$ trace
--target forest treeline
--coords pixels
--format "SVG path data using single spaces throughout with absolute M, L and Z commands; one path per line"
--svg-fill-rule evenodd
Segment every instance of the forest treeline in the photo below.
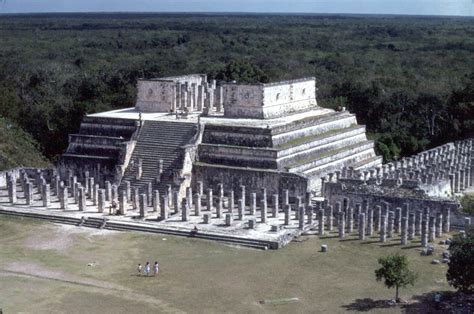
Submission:
M 249 82 L 278 80 L 310 76 L 317 78 L 319 104 L 328 108 L 345 107 L 357 114 L 359 123 L 366 124 L 371 138 L 376 140 L 378 150 L 387 161 L 450 141 L 474 135 L 474 18 L 441 18 L 365 16 L 287 15 L 99 14 L 53 14 L 49 15 L 0 15 L 0 114 L 8 123 L 21 127 L 35 139 L 41 152 L 54 162 L 67 146 L 68 134 L 77 131 L 83 114 L 133 106 L 137 79 L 189 73 L 207 73 L 211 78 Z

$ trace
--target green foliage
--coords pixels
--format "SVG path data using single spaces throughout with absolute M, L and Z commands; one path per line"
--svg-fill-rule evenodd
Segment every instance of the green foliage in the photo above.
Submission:
M 406 256 L 397 254 L 393 254 L 378 259 L 378 263 L 383 266 L 375 271 L 376 279 L 378 281 L 384 280 L 385 286 L 389 288 L 396 288 L 396 300 L 398 300 L 398 292 L 399 288 L 403 288 L 409 285 L 413 286 L 418 276 L 413 272 L 409 270 L 408 265 L 408 260 Z
M 346 107 L 357 115 L 359 123 L 365 124 L 376 140 L 378 150 L 388 162 L 446 142 L 471 136 L 474 129 L 474 59 L 474 25 L 470 19 L 401 17 L 364 17 L 301 15 L 228 15 L 158 14 L 46 14 L 27 16 L 0 16 L 0 115 L 13 121 L 35 138 L 46 156 L 54 160 L 67 146 L 68 134 L 77 131 L 82 116 L 87 113 L 134 106 L 137 79 L 189 73 L 208 73 L 211 78 L 249 82 L 282 80 L 308 76 L 317 77 L 319 104 L 331 108 Z
M 30 135 L 15 125 L 4 118 L 0 118 L 0 171 L 20 166 L 33 167 L 46 167 L 48 164 L 45 159 L 38 150 L 38 144 Z
M 447 278 L 450 285 L 463 292 L 468 293 L 474 293 L 474 263 L 473 265 L 474 257 L 474 229 L 471 225 L 471 228 L 467 229 L 465 237 L 458 235 L 454 238 L 449 247 L 450 255 L 450 260 L 448 265 Z
M 463 196 L 460 201 L 462 208 L 463 212 L 470 215 L 474 215 L 474 193 L 470 193 L 463 195 Z
M 230 81 L 234 81 L 250 83 L 256 83 L 260 82 L 265 83 L 269 81 L 268 76 L 258 67 L 245 61 L 239 60 L 233 60 L 226 65 L 224 69 L 220 70 L 216 75 L 217 80 Z

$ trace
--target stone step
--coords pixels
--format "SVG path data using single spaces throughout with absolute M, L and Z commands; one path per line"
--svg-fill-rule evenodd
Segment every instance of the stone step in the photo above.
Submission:
M 355 116 L 350 114 L 339 114 L 330 119 L 317 124 L 305 126 L 304 128 L 297 129 L 289 131 L 290 132 L 281 133 L 272 137 L 272 141 L 273 147 L 278 147 L 284 145 L 288 142 L 297 141 L 302 138 L 313 136 L 317 136 L 321 134 L 335 130 L 343 129 L 351 127 L 357 125 L 357 122 Z
M 309 158 L 312 156 L 324 155 L 326 153 L 367 141 L 365 133 L 365 128 L 360 128 L 352 129 L 352 131 L 339 133 L 332 137 L 328 137 L 323 140 L 317 140 L 314 142 L 298 146 L 292 149 L 287 149 L 284 153 L 283 157 L 277 159 L 279 169 Z
M 308 116 L 298 120 L 293 121 L 287 124 L 280 126 L 273 127 L 271 133 L 274 136 L 281 134 L 288 133 L 292 131 L 299 130 L 303 128 L 312 126 L 314 125 L 327 123 L 341 119 L 343 119 L 348 116 L 354 116 L 348 112 L 339 112 L 333 111 L 320 115 L 316 115 Z
M 375 156 L 368 159 L 366 159 L 352 165 L 352 166 L 355 170 L 359 170 L 368 169 L 374 168 L 378 166 L 381 166 L 383 161 L 383 157 L 381 156 Z
M 312 169 L 316 167 L 339 159 L 348 156 L 367 150 L 373 150 L 373 142 L 366 140 L 366 141 L 358 143 L 341 148 L 329 151 L 319 154 L 309 156 L 307 160 L 303 160 L 287 166 L 290 172 L 302 172 L 304 173 L 308 171 L 308 169 Z
M 121 181 L 130 181 L 132 187 L 137 187 L 143 192 L 149 182 L 153 182 L 153 188 L 162 192 L 166 189 L 166 184 L 172 184 L 174 186 L 172 181 L 163 177 L 160 183 L 156 184 L 155 180 L 158 173 L 159 160 L 163 160 L 163 171 L 165 174 L 170 173 L 175 169 L 182 167 L 183 159 L 183 146 L 189 142 L 193 137 L 197 129 L 195 123 L 183 123 L 160 121 L 145 121 L 140 132 L 134 151 L 130 159 L 137 161 L 142 159 L 142 175 L 139 181 L 136 178 L 136 168 L 128 167 Z

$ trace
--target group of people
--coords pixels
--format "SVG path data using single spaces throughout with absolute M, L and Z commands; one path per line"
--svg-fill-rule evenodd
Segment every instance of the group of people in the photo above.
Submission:
M 138 274 L 138 276 L 142 276 L 142 271 L 145 276 L 149 276 L 149 275 L 151 271 L 151 267 L 150 262 L 147 261 L 145 265 L 145 267 L 143 267 L 141 263 L 139 263 L 137 268 Z M 153 274 L 154 276 L 158 275 L 159 270 L 159 266 L 157 261 L 156 260 L 153 266 Z

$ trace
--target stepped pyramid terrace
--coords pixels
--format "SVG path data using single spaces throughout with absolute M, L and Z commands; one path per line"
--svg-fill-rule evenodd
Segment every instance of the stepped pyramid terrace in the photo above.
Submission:
M 358 125 L 354 115 L 344 110 L 336 111 L 317 106 L 315 77 L 265 84 L 248 84 L 208 81 L 206 75 L 195 74 L 138 81 L 136 107 L 86 115 L 77 133 L 69 135 L 69 145 L 55 169 L 14 169 L 0 174 L 0 214 L 30 217 L 87 227 L 160 233 L 194 237 L 257 248 L 281 248 L 300 235 L 333 233 L 342 240 L 355 231 L 361 241 L 378 231 L 381 243 L 398 232 L 403 246 L 417 237 L 424 247 L 444 232 L 470 224 L 470 218 L 459 213 L 457 197 L 472 189 L 474 174 L 474 144 L 472 139 L 447 144 L 395 162 L 382 165 L 382 158 L 374 153 L 374 143 L 366 138 L 365 126 Z
M 142 191 L 146 190 L 149 184 L 162 193 L 169 189 L 178 190 L 183 197 L 187 187 L 195 187 L 199 181 L 207 188 L 223 183 L 226 188 L 237 190 L 243 184 L 250 190 L 265 187 L 269 193 L 277 193 L 288 188 L 292 197 L 310 192 L 318 196 L 321 191 L 321 178 L 327 174 L 343 167 L 352 167 L 357 170 L 381 165 L 381 157 L 375 155 L 372 141 L 367 140 L 364 126 L 357 125 L 356 117 L 350 113 L 321 108 L 317 106 L 315 78 L 310 78 L 266 84 L 248 85 L 208 82 L 205 75 L 181 76 L 139 81 L 136 107 L 132 108 L 88 115 L 84 118 L 78 133 L 70 135 L 70 144 L 61 161 L 60 175 L 67 178 L 69 171 L 80 178 L 87 172 L 102 183 L 108 181 L 122 187 L 129 185 Z

